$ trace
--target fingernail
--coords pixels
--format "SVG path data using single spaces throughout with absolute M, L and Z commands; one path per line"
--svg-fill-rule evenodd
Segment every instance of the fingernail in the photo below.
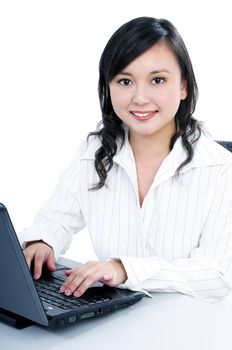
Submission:
M 38 279 L 39 277 L 39 273 L 35 273 L 34 275 L 34 279 Z
M 80 292 L 76 291 L 74 294 L 75 297 L 79 297 L 80 296 Z
M 70 294 L 71 296 L 71 290 L 67 289 L 65 289 L 65 295 L 69 296 Z
M 61 286 L 60 288 L 60 292 L 63 293 L 65 291 L 65 287 Z

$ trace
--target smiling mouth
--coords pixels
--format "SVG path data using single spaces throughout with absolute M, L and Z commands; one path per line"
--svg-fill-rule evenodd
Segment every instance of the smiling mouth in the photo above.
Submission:
M 133 111 L 129 112 L 132 114 L 133 118 L 135 118 L 137 120 L 143 121 L 148 120 L 154 117 L 158 111 L 152 111 L 141 113 L 143 112 L 131 112 Z

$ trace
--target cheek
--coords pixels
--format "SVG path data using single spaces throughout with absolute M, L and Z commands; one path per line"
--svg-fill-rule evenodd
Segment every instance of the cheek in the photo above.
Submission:
M 110 93 L 112 105 L 116 114 L 122 110 L 126 107 L 127 107 L 128 103 L 128 98 L 126 93 L 124 94 L 119 93 L 116 91 L 112 90 Z
M 159 99 L 159 103 L 161 104 L 163 109 L 170 110 L 170 112 L 174 112 L 175 113 L 178 109 L 179 105 L 181 101 L 181 92 L 179 87 L 174 87 L 176 88 L 171 88 L 166 90 L 164 94 L 161 95 Z

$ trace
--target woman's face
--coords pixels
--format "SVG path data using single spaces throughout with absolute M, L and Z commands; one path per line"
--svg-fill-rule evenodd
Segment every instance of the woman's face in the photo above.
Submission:
M 138 57 L 113 78 L 109 85 L 112 104 L 115 112 L 120 119 L 129 127 L 130 133 L 130 137 L 141 137 L 155 136 L 159 135 L 170 139 L 176 131 L 174 118 L 180 103 L 187 95 L 186 81 L 182 81 L 180 69 L 176 57 L 167 44 L 163 42 L 155 45 Z

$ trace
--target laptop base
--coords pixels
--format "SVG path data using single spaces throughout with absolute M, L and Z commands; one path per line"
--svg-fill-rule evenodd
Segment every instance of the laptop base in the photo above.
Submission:
M 17 329 L 22 329 L 32 325 L 33 323 L 33 322 L 21 316 L 15 314 L 9 311 L 0 308 L 0 321 Z

